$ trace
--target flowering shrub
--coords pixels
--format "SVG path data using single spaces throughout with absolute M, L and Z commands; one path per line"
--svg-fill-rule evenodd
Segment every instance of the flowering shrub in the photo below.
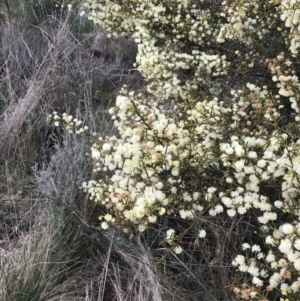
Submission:
M 243 244 L 245 255 L 237 254 L 232 264 L 241 272 L 249 274 L 252 283 L 233 286 L 238 299 L 249 300 L 272 300 L 283 297 L 287 300 L 297 300 L 300 286 L 300 244 L 299 207 L 300 175 L 299 102 L 300 96 L 299 71 L 296 62 L 299 58 L 300 36 L 300 3 L 294 0 L 260 1 L 251 2 L 242 0 L 217 2 L 185 0 L 115 1 L 86 0 L 86 7 L 90 14 L 90 19 L 97 23 L 111 35 L 131 34 L 139 47 L 135 65 L 147 81 L 147 91 L 138 93 L 124 86 L 117 98 L 115 107 L 110 109 L 119 137 L 96 137 L 90 153 L 94 163 L 94 171 L 99 177 L 82 185 L 94 201 L 105 205 L 110 212 L 100 217 L 103 230 L 115 226 L 128 233 L 130 224 L 137 224 L 140 231 L 144 231 L 151 223 L 156 223 L 161 216 L 174 216 L 193 223 L 205 215 L 215 216 L 225 211 L 229 217 L 244 214 L 251 209 L 261 212 L 257 222 L 261 224 L 261 234 L 264 239 L 264 246 Z M 183 251 L 174 229 L 168 229 L 165 240 L 177 255 Z M 68 118 L 54 117 L 57 126 L 62 120 L 70 126 Z M 199 237 L 203 239 L 206 235 L 205 229 L 199 230 Z M 278 48 L 270 49 L 271 42 Z

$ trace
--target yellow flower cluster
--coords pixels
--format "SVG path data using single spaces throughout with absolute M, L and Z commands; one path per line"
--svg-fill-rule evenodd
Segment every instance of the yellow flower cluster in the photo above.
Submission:
M 156 100 L 165 101 L 166 99 L 179 97 L 187 99 L 193 97 L 197 89 L 204 84 L 210 86 L 209 75 L 226 75 L 230 63 L 226 59 L 226 55 L 216 52 L 211 54 L 199 49 L 211 44 L 219 32 L 221 23 L 216 21 L 216 11 L 201 8 L 204 4 L 191 1 L 181 2 L 183 1 L 145 1 L 131 0 L 124 3 L 120 1 L 85 1 L 87 7 L 91 8 L 90 19 L 109 32 L 108 36 L 122 34 L 131 34 L 138 45 L 138 53 L 136 59 L 136 65 L 138 69 L 148 82 L 147 88 L 149 92 L 156 96 Z M 188 81 L 183 74 L 185 73 L 192 73 Z
M 88 127 L 86 126 L 82 126 L 82 121 L 78 120 L 77 118 L 73 118 L 73 116 L 72 115 L 68 115 L 65 113 L 62 114 L 62 116 L 58 116 L 60 115 L 55 111 L 54 110 L 53 114 L 49 114 L 47 118 L 49 122 L 54 122 L 55 127 L 58 127 L 62 125 L 67 129 L 69 133 L 81 134 L 87 131 L 88 129 Z
M 279 288 L 283 296 L 288 296 L 294 300 L 298 299 L 300 287 L 300 279 L 299 275 L 300 267 L 300 224 L 298 220 L 295 220 L 292 224 L 288 223 L 284 223 L 278 228 L 270 227 L 265 231 L 270 235 L 266 235 L 265 244 L 271 247 L 267 254 L 262 252 L 260 246 L 256 245 L 251 246 L 248 244 L 244 244 L 243 248 L 246 252 L 246 256 L 241 255 L 237 255 L 233 262 L 233 265 L 238 267 L 239 271 L 249 273 L 252 277 L 252 282 L 257 289 L 252 292 L 252 299 L 258 293 L 259 289 L 265 285 L 268 293 Z M 278 254 L 278 249 L 280 254 Z
M 186 114 L 176 114 L 172 111 L 164 112 L 148 104 L 145 95 L 133 93 L 123 89 L 117 99 L 117 107 L 111 110 L 121 137 L 101 137 L 93 145 L 91 154 L 95 164 L 94 172 L 104 172 L 111 171 L 115 173 L 110 180 L 91 181 L 83 185 L 94 200 L 108 206 L 118 213 L 120 220 L 138 223 L 143 231 L 150 222 L 155 222 L 157 217 L 165 214 L 179 216 L 184 219 L 193 220 L 205 211 L 214 216 L 226 210 L 229 216 L 246 213 L 249 208 L 257 208 L 265 213 L 259 221 L 263 224 L 276 219 L 276 214 L 271 211 L 277 207 L 270 202 L 268 197 L 259 192 L 265 183 L 279 179 L 282 184 L 282 206 L 287 213 L 299 188 L 300 162 L 299 141 L 287 144 L 288 135 L 276 129 L 276 121 L 280 115 L 279 110 L 280 104 L 275 96 L 271 94 L 265 88 L 261 88 L 249 83 L 243 91 L 232 91 L 232 101 L 226 105 L 215 98 L 205 100 L 201 102 L 178 105 L 177 110 Z M 208 186 L 209 178 L 219 182 L 214 186 Z M 260 124 L 255 124 L 254 119 L 260 117 Z M 252 125 L 251 132 L 246 125 Z M 246 115 L 245 110 L 252 113 Z

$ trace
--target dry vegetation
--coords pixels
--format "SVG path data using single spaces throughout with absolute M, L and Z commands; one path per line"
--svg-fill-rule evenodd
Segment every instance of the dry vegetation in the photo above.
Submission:
M 90 145 L 88 138 L 76 137 L 47 123 L 46 116 L 54 111 L 67 112 L 86 122 L 91 130 L 106 134 L 114 132 L 107 110 L 121 86 L 125 83 L 135 89 L 143 89 L 143 79 L 132 68 L 135 51 L 135 44 L 129 39 L 108 40 L 84 18 L 80 18 L 76 9 L 72 11 L 56 9 L 46 1 L 37 11 L 12 1 L 4 5 L 1 25 L 0 76 L 0 299 L 8 301 L 62 300 L 151 301 L 169 300 L 188 301 L 226 301 L 232 298 L 229 286 L 232 270 L 231 266 L 232 254 L 238 254 L 238 248 L 247 236 L 251 241 L 255 227 L 250 215 L 235 220 L 222 216 L 217 219 L 204 218 L 201 222 L 205 223 L 210 239 L 205 242 L 187 238 L 182 242 L 187 252 L 180 258 L 165 249 L 159 242 L 166 227 L 163 223 L 144 234 L 139 234 L 132 238 L 113 230 L 104 233 L 99 225 L 98 217 L 103 208 L 94 205 L 80 188 L 80 183 L 90 177 L 90 161 L 87 155 Z M 172 228 L 182 227 L 175 219 Z

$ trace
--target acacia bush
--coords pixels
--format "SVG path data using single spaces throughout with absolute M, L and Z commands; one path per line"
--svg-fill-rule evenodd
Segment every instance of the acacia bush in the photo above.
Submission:
M 161 224 L 165 225 L 164 243 L 172 253 L 182 257 L 189 253 L 184 242 L 187 236 L 210 241 L 208 229 L 202 226 L 209 216 L 212 221 L 224 215 L 234 219 L 245 216 L 252 216 L 251 222 L 258 227 L 256 240 L 244 241 L 240 249 L 243 254 L 235 254 L 232 264 L 237 270 L 237 277 L 245 283 L 231 282 L 237 299 L 250 300 L 298 300 L 300 285 L 300 241 L 299 206 L 300 176 L 299 103 L 300 90 L 298 65 L 300 42 L 300 3 L 294 0 L 262 1 L 177 1 L 116 1 L 86 0 L 84 12 L 89 14 L 89 18 L 107 32 L 108 38 L 126 35 L 133 36 L 138 48 L 135 66 L 147 82 L 145 91 L 136 92 L 125 86 L 121 90 L 116 102 L 116 107 L 110 109 L 118 135 L 95 137 L 91 152 L 94 163 L 94 174 L 93 179 L 81 185 L 95 202 L 105 205 L 108 212 L 100 217 L 103 230 L 115 226 L 126 232 L 132 231 L 132 224 L 136 224 L 141 232 Z M 69 117 L 54 115 L 56 124 L 67 123 L 69 128 L 76 126 L 76 121 Z

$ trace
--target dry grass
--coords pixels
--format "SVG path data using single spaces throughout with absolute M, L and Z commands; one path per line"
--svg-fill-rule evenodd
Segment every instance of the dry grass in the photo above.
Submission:
M 32 119 L 38 117 L 39 121 L 54 108 L 72 113 L 78 117 L 88 121 L 95 127 L 97 123 L 97 114 L 92 114 L 93 110 L 103 111 L 114 96 L 123 83 L 135 83 L 138 75 L 129 75 L 125 69 L 129 69 L 130 63 L 129 61 L 127 67 L 120 49 L 120 42 L 123 46 L 131 42 L 125 39 L 118 41 L 101 41 L 107 44 L 100 56 L 95 56 L 95 42 L 98 34 L 91 32 L 84 36 L 79 32 L 76 37 L 74 31 L 75 23 L 80 21 L 71 19 L 71 14 L 67 14 L 64 18 L 58 19 L 51 15 L 48 20 L 39 25 L 25 31 L 19 20 L 2 26 L 2 52 L 4 61 L 1 85 L 3 92 L 2 99 L 3 103 L 1 116 L 0 145 L 1 153 L 7 155 L 17 147 L 18 141 L 28 138 L 31 131 L 41 128 L 41 124 L 33 124 Z M 101 97 L 105 88 L 110 93 L 110 97 L 103 103 Z M 107 53 L 111 53 L 111 57 L 107 58 Z M 131 45 L 132 52 L 133 54 L 135 48 Z M 126 62 L 128 58 L 125 54 Z

